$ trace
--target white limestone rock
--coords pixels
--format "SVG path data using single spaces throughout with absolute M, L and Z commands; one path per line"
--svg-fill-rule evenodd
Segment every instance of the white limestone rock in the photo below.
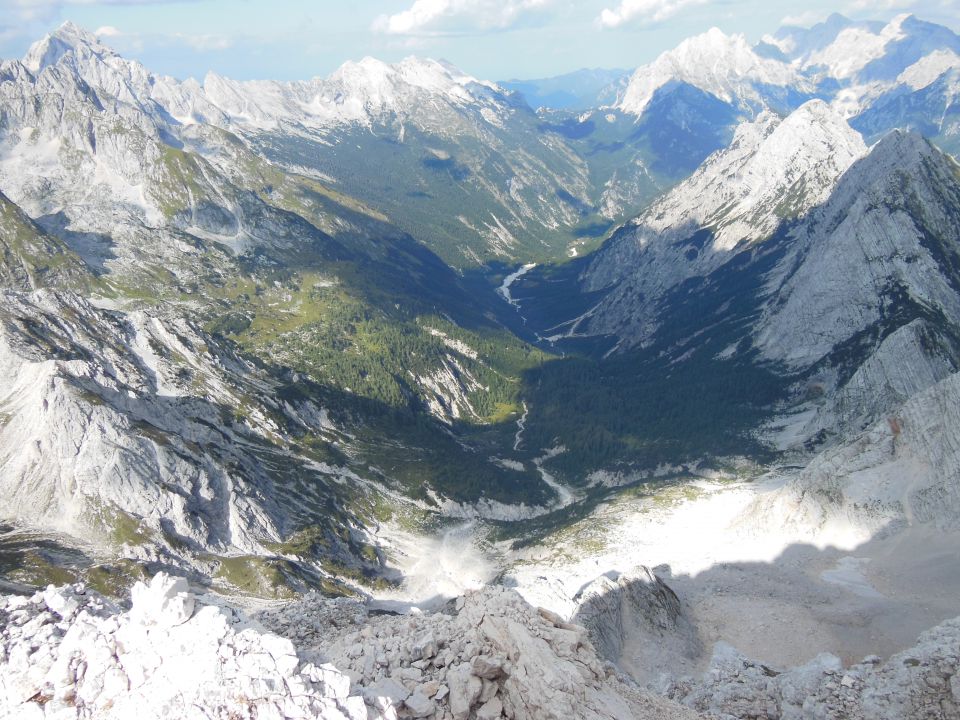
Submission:
M 783 488 L 757 501 L 744 512 L 746 517 L 777 517 L 797 527 L 807 527 L 813 534 L 832 526 L 845 527 L 860 533 L 865 540 L 882 529 L 915 525 L 947 530 L 960 528 L 960 374 L 954 373 L 923 391 L 877 420 L 865 430 L 841 445 L 822 451 Z
M 149 586 L 139 581 L 134 585 L 131 592 L 132 604 L 131 619 L 147 626 L 154 625 L 165 627 L 173 627 L 187 622 L 193 614 L 195 601 L 185 578 L 173 577 L 165 573 L 159 573 L 151 579 Z
M 956 289 L 955 269 L 943 256 L 957 239 L 957 207 L 960 200 L 960 171 L 953 160 L 937 151 L 918 134 L 894 131 L 874 147 L 869 155 L 850 168 L 825 204 L 816 210 L 792 235 L 791 251 L 766 280 L 771 296 L 754 331 L 755 341 L 766 359 L 782 362 L 793 368 L 809 367 L 841 343 L 895 312 L 898 294 L 943 314 L 948 322 L 960 321 L 960 296 Z
M 685 40 L 676 48 L 663 53 L 652 63 L 636 70 L 618 103 L 618 107 L 625 112 L 641 116 L 658 90 L 671 83 L 684 83 L 700 89 L 727 103 L 743 106 L 763 106 L 763 91 L 773 88 L 790 88 L 798 92 L 808 91 L 812 88 L 793 67 L 785 63 L 760 56 L 752 49 L 743 35 L 727 35 L 717 28 L 712 28 L 707 32 Z
M 930 718 L 954 719 L 960 717 L 960 617 L 942 624 L 922 634 L 916 645 L 881 662 L 878 658 L 866 658 L 860 663 L 844 669 L 840 659 L 824 653 L 805 665 L 783 671 L 752 662 L 722 642 L 715 649 L 710 668 L 699 685 L 691 689 L 675 688 L 674 694 L 689 706 L 712 717 L 772 717 L 787 720 L 916 720 Z
M 200 711 L 205 717 L 316 718 L 324 720 L 366 720 L 362 698 L 349 697 L 350 681 L 332 666 L 301 666 L 291 641 L 238 623 L 235 616 L 209 604 L 198 607 L 184 580 L 160 574 L 148 584 L 137 584 L 133 594 L 134 609 L 123 614 L 80 586 L 49 590 L 27 599 L 0 598 L 0 717 L 127 719 L 131 717 L 161 720 L 184 717 Z M 69 612 L 62 616 L 46 610 L 55 607 Z
M 436 707 L 436 717 L 446 716 L 459 720 L 502 717 L 539 719 L 576 717 L 591 720 L 638 717 L 689 718 L 679 707 L 639 692 L 609 673 L 588 641 L 586 631 L 532 608 L 512 591 L 492 586 L 466 594 L 440 612 L 421 616 L 372 616 L 362 631 L 354 627 L 329 628 L 327 635 L 317 635 L 318 646 L 301 650 L 318 654 L 353 674 L 372 710 L 382 711 L 374 696 L 388 684 L 404 697 L 406 708 L 426 711 L 428 698 Z M 423 657 L 424 638 L 430 636 L 437 647 L 434 657 Z M 380 656 L 397 659 L 387 667 L 376 661 Z
M 435 703 L 430 699 L 421 691 L 417 690 L 404 700 L 404 706 L 409 714 L 415 718 L 419 718 L 431 716 L 434 714 L 436 707 Z
M 686 609 L 671 588 L 648 568 L 640 567 L 631 573 L 623 573 L 616 576 L 603 575 L 584 587 L 574 599 L 577 605 L 571 621 L 586 628 L 590 638 L 602 658 L 618 666 L 642 684 L 648 684 L 657 679 L 664 664 L 677 669 L 688 666 L 702 653 L 702 645 L 695 627 L 688 617 Z

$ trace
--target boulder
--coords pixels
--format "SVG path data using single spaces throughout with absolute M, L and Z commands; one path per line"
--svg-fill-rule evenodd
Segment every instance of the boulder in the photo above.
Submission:
M 436 705 L 421 689 L 418 689 L 404 701 L 404 705 L 409 715 L 415 718 L 419 718 L 431 716 L 435 713 Z
M 162 572 L 154 576 L 148 585 L 138 581 L 134 586 L 131 593 L 132 605 L 131 617 L 145 625 L 156 625 L 164 627 L 172 627 L 187 622 L 193 614 L 195 599 L 189 591 L 189 586 L 185 578 L 171 576 Z

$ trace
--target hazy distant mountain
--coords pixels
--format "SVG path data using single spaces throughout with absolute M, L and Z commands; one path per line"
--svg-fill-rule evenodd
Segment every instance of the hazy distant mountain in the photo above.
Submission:
M 630 71 L 613 69 L 585 69 L 555 77 L 527 80 L 511 80 L 498 83 L 504 88 L 521 93 L 528 104 L 534 108 L 543 107 L 562 110 L 581 111 L 614 104 L 623 90 L 630 75 Z
M 813 88 L 797 70 L 787 63 L 762 57 L 753 50 L 742 35 L 729 36 L 714 27 L 706 33 L 686 40 L 673 50 L 663 53 L 652 63 L 636 69 L 618 104 L 620 110 L 641 116 L 660 88 L 686 85 L 694 87 L 738 108 L 758 109 L 771 102 L 780 102 L 787 106 L 812 93 Z
M 766 108 L 787 113 L 815 96 L 831 103 L 872 141 L 894 128 L 905 127 L 920 131 L 948 150 L 956 149 L 956 73 L 960 67 L 960 37 L 948 28 L 922 21 L 910 15 L 901 15 L 888 23 L 854 22 L 836 14 L 810 29 L 785 27 L 751 48 L 743 36 L 728 36 L 716 29 L 687 40 L 634 72 L 616 107 L 642 119 L 656 96 L 662 102 L 672 94 L 691 87 L 730 107 L 733 124 Z M 692 117 L 719 119 L 715 109 L 693 107 Z M 687 117 L 691 117 L 689 100 L 678 98 Z

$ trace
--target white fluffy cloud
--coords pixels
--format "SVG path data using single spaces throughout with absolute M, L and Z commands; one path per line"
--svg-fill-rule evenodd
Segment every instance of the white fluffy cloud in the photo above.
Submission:
M 409 9 L 396 14 L 379 16 L 374 23 L 374 30 L 393 35 L 431 35 L 485 32 L 505 30 L 557 4 L 557 0 L 416 0 Z
M 604 28 L 617 28 L 629 23 L 648 24 L 661 22 L 673 16 L 688 7 L 706 4 L 707 0 L 622 0 L 616 8 L 608 8 L 603 10 L 597 20 L 600 26 Z

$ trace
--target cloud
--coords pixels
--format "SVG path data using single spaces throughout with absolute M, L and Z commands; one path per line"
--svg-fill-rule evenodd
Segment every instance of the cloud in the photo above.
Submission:
M 811 27 L 827 19 L 827 13 L 817 10 L 809 10 L 796 14 L 788 15 L 782 18 L 781 22 L 781 26 L 798 27 Z
M 213 52 L 226 50 L 234 46 L 234 41 L 229 37 L 218 34 L 165 33 L 161 34 L 151 33 L 125 32 L 114 26 L 108 25 L 95 29 L 94 34 L 119 50 L 134 50 L 139 52 L 148 49 L 176 47 L 185 47 L 197 52 Z
M 600 26 L 606 28 L 616 28 L 629 23 L 635 23 L 647 25 L 661 22 L 677 14 L 686 8 L 706 4 L 708 0 L 622 0 L 619 6 L 614 9 L 607 8 L 603 10 L 598 18 Z
M 177 2 L 189 2 L 194 0 L 0 0 L 0 12 L 26 22 L 47 22 L 58 17 L 63 9 L 68 6 L 129 5 L 163 4 Z
M 169 37 L 173 43 L 185 45 L 198 52 L 222 51 L 230 48 L 233 44 L 232 40 L 228 37 L 216 34 L 191 34 L 177 33 Z
M 865 12 L 880 11 L 914 10 L 921 15 L 928 14 L 950 13 L 956 16 L 956 0 L 853 0 L 847 4 L 850 10 Z
M 855 17 L 874 19 L 882 19 L 894 13 L 913 13 L 920 18 L 926 21 L 942 24 L 955 30 L 960 28 L 960 17 L 957 12 L 957 0 L 850 0 L 843 10 Z
M 861 11 L 879 11 L 890 10 L 907 9 L 915 7 L 919 4 L 917 0 L 854 0 L 850 5 L 850 9 Z
M 617 28 L 629 23 L 647 25 L 661 22 L 675 15 L 686 8 L 706 4 L 707 0 L 622 0 L 615 9 L 607 8 L 603 10 L 597 20 L 600 27 L 610 29 Z
M 481 33 L 507 30 L 542 13 L 557 4 L 557 0 L 416 0 L 409 9 L 392 15 L 382 15 L 375 20 L 373 27 L 375 31 L 391 35 L 448 35 Z

